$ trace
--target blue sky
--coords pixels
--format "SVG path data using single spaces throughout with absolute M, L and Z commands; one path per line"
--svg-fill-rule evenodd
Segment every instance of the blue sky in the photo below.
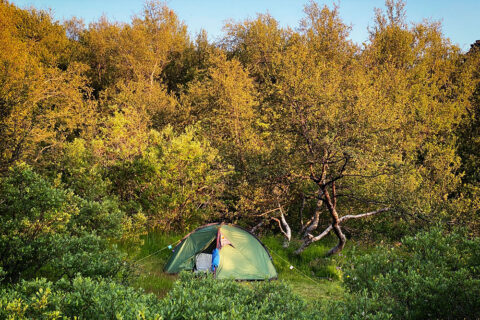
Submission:
M 296 27 L 303 14 L 303 7 L 307 0 L 169 0 L 166 2 L 188 26 L 190 33 L 194 34 L 203 28 L 207 31 L 211 40 L 215 40 L 222 36 L 222 26 L 227 19 L 239 20 L 255 17 L 256 13 L 269 13 L 285 26 Z M 425 18 L 442 21 L 444 34 L 463 50 L 468 50 L 471 43 L 480 38 L 480 0 L 411 0 L 406 2 L 407 20 L 413 22 L 418 22 Z M 103 14 L 113 20 L 129 22 L 132 15 L 139 13 L 143 5 L 144 0 L 13 0 L 12 2 L 23 8 L 31 6 L 41 9 L 52 9 L 56 19 L 61 20 L 76 16 L 88 23 L 97 19 Z M 384 0 L 343 0 L 339 2 L 340 14 L 344 22 L 352 26 L 350 37 L 354 42 L 361 43 L 366 41 L 368 36 L 367 27 L 372 25 L 375 7 L 384 8 Z M 334 1 L 328 0 L 316 2 L 331 6 Z

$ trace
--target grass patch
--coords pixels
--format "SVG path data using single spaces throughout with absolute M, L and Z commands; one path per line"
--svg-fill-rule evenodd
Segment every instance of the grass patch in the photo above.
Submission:
M 147 261 L 143 264 L 139 266 L 139 274 L 138 278 L 134 281 L 134 287 L 143 288 L 146 292 L 155 294 L 157 297 L 162 298 L 172 289 L 174 283 L 177 279 L 177 275 L 170 275 L 163 272 L 164 262 L 160 259 L 156 258 L 152 258 Z
M 344 290 L 339 281 L 321 280 L 316 283 L 309 282 L 298 280 L 291 280 L 287 282 L 290 286 L 294 292 L 310 303 L 317 302 L 325 300 L 337 300 L 342 299 L 344 294 Z
M 331 280 L 340 280 L 342 275 L 341 270 L 338 266 L 340 262 L 344 257 L 343 254 L 331 257 L 326 257 L 326 254 L 334 244 L 334 239 L 330 238 L 323 242 L 315 243 L 309 246 L 302 254 L 297 255 L 293 252 L 301 245 L 301 241 L 297 240 L 293 240 L 288 248 L 283 248 L 281 244 L 283 240 L 279 237 L 268 236 L 261 239 L 269 250 L 273 258 L 274 264 L 280 277 L 287 279 L 292 277 L 297 278 L 301 273 L 316 280 L 324 279 Z M 290 266 L 294 266 L 296 270 L 290 268 Z
M 266 245 L 272 256 L 275 267 L 279 275 L 279 279 L 287 282 L 292 287 L 293 291 L 305 299 L 310 302 L 316 302 L 327 299 L 339 299 L 343 297 L 343 289 L 341 285 L 342 272 L 339 265 L 345 256 L 325 257 L 326 254 L 335 243 L 335 238 L 328 238 L 321 242 L 312 244 L 300 256 L 293 253 L 301 245 L 301 241 L 297 240 L 293 240 L 288 248 L 282 248 L 283 239 L 280 237 L 270 236 L 262 237 L 262 242 Z
M 143 288 L 146 292 L 154 294 L 160 298 L 165 297 L 168 292 L 172 289 L 174 282 L 179 278 L 175 275 L 166 274 L 162 270 L 173 252 L 166 247 L 171 244 L 173 248 L 184 235 L 169 234 L 165 234 L 157 231 L 153 231 L 142 237 L 143 245 L 139 247 L 135 246 L 130 247 L 126 245 L 120 246 L 122 250 L 126 253 L 130 261 L 134 264 L 137 271 L 137 277 L 132 286 L 139 288 Z

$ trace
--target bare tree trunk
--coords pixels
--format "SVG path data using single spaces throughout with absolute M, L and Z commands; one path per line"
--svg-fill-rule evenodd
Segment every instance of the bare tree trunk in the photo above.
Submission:
M 285 230 L 283 233 L 284 233 L 286 239 L 285 240 L 283 244 L 283 247 L 286 248 L 288 247 L 291 240 L 291 229 L 286 220 L 284 214 L 283 210 L 280 204 L 279 203 L 280 216 L 280 220 L 282 225 Z
M 333 229 L 339 240 L 338 244 L 327 253 L 327 256 L 329 256 L 337 253 L 341 251 L 344 247 L 346 243 L 346 238 L 342 231 L 339 223 L 335 223 L 337 224 L 333 225 Z
M 158 64 L 159 63 L 155 62 L 150 75 L 150 85 L 153 86 L 154 82 L 154 78 L 158 65 Z
M 309 222 L 303 231 L 303 235 L 302 236 L 303 238 L 307 238 L 310 233 L 317 229 L 319 221 L 320 214 L 323 201 L 319 199 L 317 202 L 317 204 L 313 219 L 309 221 Z
M 282 207 L 278 201 L 278 208 L 273 209 L 266 212 L 257 216 L 264 216 L 269 213 L 276 211 L 280 211 L 280 219 L 277 218 L 272 216 L 268 218 L 275 221 L 278 223 L 281 232 L 285 238 L 283 245 L 284 248 L 287 248 L 289 246 L 291 239 L 292 232 L 290 227 L 285 217 L 285 215 Z M 249 231 L 254 234 L 257 230 L 259 228 L 265 223 L 265 220 L 262 220 Z
M 322 190 L 325 197 L 325 203 L 331 215 L 332 219 L 332 227 L 339 241 L 336 247 L 332 248 L 327 255 L 331 255 L 336 253 L 340 251 L 344 248 L 346 242 L 346 238 L 341 229 L 340 224 L 340 219 L 336 210 L 336 190 L 335 181 L 332 184 L 332 197 L 331 197 L 325 185 L 322 186 Z
M 283 245 L 284 249 L 288 247 L 291 239 L 291 230 L 284 216 L 283 211 L 279 205 L 280 212 L 281 214 L 280 219 L 274 217 L 270 217 L 270 218 L 278 223 L 280 231 L 284 235 L 285 239 Z
M 299 254 L 303 252 L 308 246 L 314 242 L 318 241 L 325 237 L 332 229 L 332 227 L 331 225 L 325 229 L 321 234 L 315 237 L 309 234 L 309 236 L 304 241 L 300 247 L 299 249 L 298 249 L 293 253 L 298 254 Z
M 303 212 L 305 205 L 305 196 L 306 195 L 302 194 L 302 203 L 299 214 L 301 228 L 301 232 L 299 233 L 303 233 L 305 226 L 303 220 Z

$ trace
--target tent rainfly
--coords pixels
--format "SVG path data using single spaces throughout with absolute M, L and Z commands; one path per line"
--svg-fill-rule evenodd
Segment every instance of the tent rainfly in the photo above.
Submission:
M 258 280 L 264 280 L 277 278 L 277 273 L 273 265 L 271 257 L 264 245 L 251 233 L 235 225 L 215 223 L 202 226 L 198 228 L 183 238 L 181 242 L 175 247 L 173 255 L 171 256 L 164 269 L 168 273 L 177 273 L 183 270 L 190 270 L 199 271 L 206 270 L 213 271 L 217 279 Z

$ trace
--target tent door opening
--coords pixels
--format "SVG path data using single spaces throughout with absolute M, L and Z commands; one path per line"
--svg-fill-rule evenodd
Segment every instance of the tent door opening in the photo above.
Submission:
M 213 251 L 216 247 L 216 239 L 214 239 L 207 247 L 195 256 L 195 264 L 194 268 L 195 272 L 211 272 L 212 268 L 212 253 Z

